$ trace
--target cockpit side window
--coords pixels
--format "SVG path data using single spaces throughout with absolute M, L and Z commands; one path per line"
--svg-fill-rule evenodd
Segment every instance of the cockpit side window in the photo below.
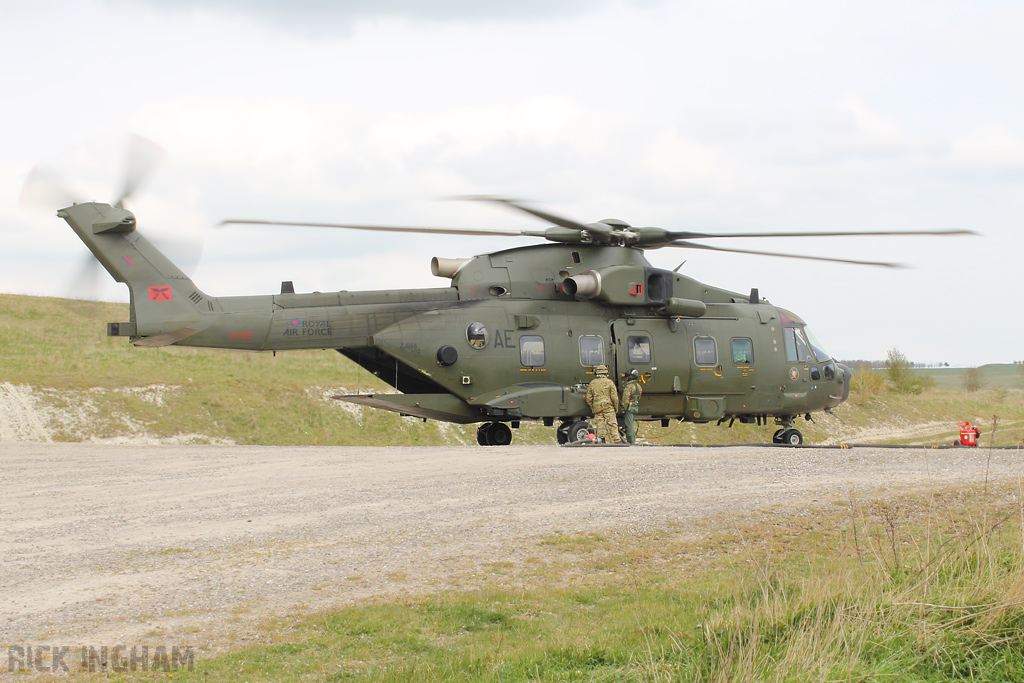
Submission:
M 809 346 L 800 328 L 790 327 L 784 328 L 784 338 L 787 362 L 813 362 L 814 359 Z

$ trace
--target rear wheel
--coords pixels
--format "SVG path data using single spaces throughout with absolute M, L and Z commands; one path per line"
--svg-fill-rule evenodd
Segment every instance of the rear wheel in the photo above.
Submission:
M 562 422 L 556 430 L 556 440 L 559 445 L 563 445 L 569 442 L 569 430 L 572 424 L 571 422 Z
M 484 446 L 506 445 L 511 444 L 512 436 L 511 430 L 507 424 L 499 422 L 492 422 L 481 425 L 478 429 L 477 434 L 477 443 Z
M 502 446 L 511 444 L 512 439 L 512 433 L 510 428 L 507 424 L 500 422 L 491 423 L 488 433 L 489 445 Z
M 589 422 L 585 420 L 581 420 L 571 424 L 567 433 L 569 442 L 577 443 L 589 440 L 587 435 L 591 432 L 591 430 Z
M 774 434 L 772 438 L 772 442 L 780 444 L 784 442 L 784 435 L 787 430 L 785 429 L 778 429 Z

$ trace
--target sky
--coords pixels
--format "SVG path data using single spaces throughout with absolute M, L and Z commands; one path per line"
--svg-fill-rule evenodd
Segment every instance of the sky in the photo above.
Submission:
M 164 150 L 162 162 L 127 202 L 142 230 L 187 267 L 199 288 L 214 296 L 277 293 L 282 280 L 294 280 L 297 292 L 447 286 L 429 273 L 431 256 L 463 257 L 536 242 L 530 238 L 400 235 L 294 228 L 216 227 L 229 218 L 497 229 L 544 229 L 544 222 L 495 206 L 455 198 L 481 194 L 514 197 L 583 223 L 614 217 L 636 225 L 711 232 L 968 229 L 978 237 L 747 239 L 715 242 L 720 246 L 905 263 L 913 268 L 887 269 L 670 248 L 647 251 L 651 263 L 739 293 L 756 286 L 763 297 L 802 316 L 828 351 L 840 359 L 881 359 L 894 347 L 913 361 L 971 366 L 1024 359 L 1024 326 L 1018 307 L 1024 202 L 1024 6 L 1010 1 L 700 2 L 661 0 L 373 0 L 42 0 L 32 3 L 0 0 L 0 85 L 6 95 L 0 113 L 0 292 L 127 301 L 127 289 L 103 274 L 87 287 L 81 273 L 89 253 L 55 212 L 62 198 L 22 192 L 33 168 L 78 201 L 115 201 L 123 184 L 126 140 L 139 134 Z

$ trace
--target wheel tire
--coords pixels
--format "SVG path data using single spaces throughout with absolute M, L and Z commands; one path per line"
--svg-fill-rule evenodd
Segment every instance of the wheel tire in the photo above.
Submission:
M 783 442 L 790 446 L 800 446 L 803 442 L 802 433 L 795 429 L 790 429 L 785 432 L 783 436 Z
M 496 422 L 490 424 L 487 434 L 489 445 L 498 446 L 505 446 L 510 444 L 512 440 L 512 434 L 511 430 L 507 424 L 500 422 Z
M 580 420 L 571 424 L 568 430 L 567 434 L 569 442 L 578 443 L 586 440 L 586 436 L 590 431 L 590 425 L 588 421 L 584 420 Z
M 479 445 L 484 446 L 490 445 L 488 437 L 488 430 L 492 423 L 486 423 L 478 427 L 477 436 L 477 441 Z
M 556 429 L 556 440 L 559 445 L 563 445 L 569 442 L 569 429 L 572 423 L 564 422 Z
M 778 429 L 773 435 L 772 442 L 779 444 L 784 443 L 784 435 L 787 430 L 783 429 Z

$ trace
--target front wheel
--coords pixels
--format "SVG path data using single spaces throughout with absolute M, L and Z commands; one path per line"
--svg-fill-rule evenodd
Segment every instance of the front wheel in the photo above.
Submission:
M 797 446 L 803 444 L 803 438 L 801 432 L 796 429 L 790 429 L 785 431 L 782 437 L 782 442 L 791 446 Z
M 588 440 L 588 436 L 591 432 L 591 428 L 589 422 L 585 420 L 581 420 L 571 424 L 567 432 L 568 440 L 570 442 L 576 443 L 583 442 Z
M 772 442 L 778 444 L 784 443 L 784 435 L 787 430 L 780 428 L 774 433 L 772 438 Z

